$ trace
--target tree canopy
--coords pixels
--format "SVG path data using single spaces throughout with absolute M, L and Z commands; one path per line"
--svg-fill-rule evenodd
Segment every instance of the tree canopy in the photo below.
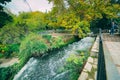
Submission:
M 12 21 L 12 17 L 10 16 L 5 12 L 4 13 L 3 5 L 1 5 L 2 4 L 8 4 L 6 3 L 12 1 L 10 0 L 0 0 L 0 25 L 0 29 L 2 27 L 9 22 Z
M 118 15 L 116 14 L 120 13 L 120 9 L 119 0 L 118 1 L 114 0 L 48 0 L 48 1 L 53 3 L 54 4 L 53 11 L 52 9 L 53 15 L 54 13 L 56 17 L 58 17 L 62 15 L 62 17 L 64 17 L 63 15 L 67 13 L 67 17 L 71 15 L 72 12 L 72 15 L 76 16 L 75 18 L 79 20 L 76 22 L 87 22 L 89 25 L 90 23 L 92 24 L 97 23 L 93 21 L 98 21 L 98 23 L 101 23 L 101 21 L 106 20 L 106 23 L 103 24 L 108 25 L 111 22 L 107 20 L 111 20 L 113 18 L 118 18 Z M 68 22 L 67 20 L 67 25 L 69 22 L 70 21 L 74 18 L 70 18 Z M 103 26 L 99 24 L 99 27 Z M 71 24 L 68 26 L 72 26 Z M 75 26 L 72 27 L 75 28 Z M 76 28 L 79 29 L 79 28 L 80 27 Z M 65 6 L 60 6 L 63 5 Z M 74 24 L 74 19 L 73 22 Z M 92 21 L 93 23 L 91 23 Z M 98 27 L 97 25 L 96 27 Z M 107 27 L 109 26 L 105 26 Z

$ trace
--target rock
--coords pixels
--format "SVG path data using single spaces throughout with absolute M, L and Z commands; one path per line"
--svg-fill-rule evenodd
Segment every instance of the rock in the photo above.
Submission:
M 88 76 L 88 73 L 84 72 L 83 71 L 78 79 L 79 80 L 87 80 Z
M 96 57 L 98 57 L 98 53 L 96 52 L 91 52 L 90 56 L 98 58 Z
M 91 57 L 89 57 L 88 60 L 89 63 L 93 63 L 93 58 Z
M 97 65 L 94 65 L 93 63 L 93 68 L 96 69 L 97 69 Z
M 87 79 L 90 80 L 95 80 L 93 79 Z
M 86 71 L 91 72 L 92 66 L 91 64 L 87 62 L 85 66 L 85 70 L 88 70 Z
M 97 65 L 98 63 L 98 59 L 96 57 L 94 60 L 94 64 Z
M 89 72 L 85 69 L 83 69 L 83 72 Z

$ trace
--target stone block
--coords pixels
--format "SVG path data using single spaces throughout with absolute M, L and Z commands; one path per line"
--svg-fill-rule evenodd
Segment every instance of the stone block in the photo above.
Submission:
M 93 79 L 87 79 L 90 80 L 95 80 Z
M 91 57 L 89 57 L 87 62 L 92 63 L 93 63 L 93 58 Z
M 88 70 L 86 71 L 91 72 L 92 66 L 91 64 L 87 62 L 85 66 L 85 70 Z
M 97 65 L 98 63 L 98 59 L 96 57 L 94 60 L 94 64 Z
M 87 80 L 88 76 L 88 73 L 84 72 L 83 71 L 78 79 L 79 80 Z
M 93 68 L 96 69 L 97 69 L 97 65 L 93 64 Z

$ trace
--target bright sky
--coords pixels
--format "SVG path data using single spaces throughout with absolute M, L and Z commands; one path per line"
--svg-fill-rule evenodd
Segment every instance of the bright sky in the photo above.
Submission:
M 40 11 L 44 12 L 47 11 L 45 10 L 50 11 L 52 7 L 52 4 L 48 4 L 50 3 L 46 0 L 27 0 L 27 1 L 31 7 L 32 9 L 32 11 Z M 23 12 L 29 11 L 29 7 L 28 6 L 24 1 L 25 0 L 11 0 L 13 1 L 9 3 L 5 6 L 13 12 L 13 13 L 18 14 L 18 12 L 22 12 L 25 11 Z

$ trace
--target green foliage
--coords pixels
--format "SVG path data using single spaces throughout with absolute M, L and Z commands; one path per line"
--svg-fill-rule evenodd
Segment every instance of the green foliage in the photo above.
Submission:
M 1 28 L 6 24 L 13 21 L 12 17 L 6 13 L 5 12 L 1 12 L 0 10 L 0 28 Z
M 9 24 L 7 25 L 2 28 L 1 27 L 0 34 L 0 42 L 3 44 L 13 44 L 20 43 L 22 38 L 24 38 L 25 34 L 25 33 L 22 27 L 11 25 L 13 24 Z
M 19 46 L 21 45 L 17 44 L 13 44 L 9 45 L 10 50 L 13 52 L 17 52 L 18 54 L 19 50 Z
M 0 54 L 3 54 L 6 58 L 10 57 L 11 52 L 10 54 L 9 50 L 9 47 L 6 45 L 0 45 Z
M 50 35 L 43 35 L 42 37 L 48 41 L 50 44 L 52 37 L 51 35 Z
M 3 58 L 4 56 L 5 55 L 0 53 L 0 58 Z
M 7 78 L 9 75 L 9 68 L 0 68 L 0 74 L 3 74 L 1 75 L 0 76 L 0 80 L 7 80 L 9 78 Z
M 66 66 L 64 67 L 68 70 L 71 70 L 70 79 L 71 80 L 77 80 L 79 76 L 80 71 L 84 62 L 84 60 L 83 62 L 84 57 L 77 56 L 74 54 L 70 55 L 70 56 L 67 60 Z
M 78 22 L 73 28 L 74 29 L 72 29 L 74 34 L 79 34 L 77 35 L 81 38 L 85 37 L 88 32 L 90 32 L 89 27 L 90 27 L 89 22 L 85 21 L 80 21 L 82 22 Z
M 90 31 L 88 30 L 90 27 L 83 27 L 88 29 L 87 30 L 85 28 L 84 30 L 80 28 L 79 30 L 78 25 L 82 25 L 84 23 L 82 22 L 87 22 L 87 24 L 91 24 L 92 28 L 90 29 L 93 29 L 93 27 L 97 28 L 101 27 L 99 26 L 101 25 L 103 29 L 111 27 L 110 26 L 110 19 L 113 18 L 118 18 L 118 15 L 117 15 L 120 11 L 120 7 L 119 3 L 120 1 L 118 0 L 119 1 L 113 0 L 105 0 L 107 1 L 103 0 L 67 0 L 65 1 L 61 0 L 57 2 L 57 0 L 49 0 L 47 1 L 53 2 L 54 6 L 54 7 L 51 13 L 55 15 L 57 22 L 54 24 L 58 26 L 58 25 L 62 25 L 63 26 L 68 28 L 66 29 L 71 28 L 73 30 L 73 34 L 75 33 L 79 33 L 79 37 L 84 37 L 87 31 L 88 32 Z M 63 7 L 58 5 L 64 5 L 67 4 L 66 8 L 65 6 L 64 9 L 65 10 L 61 10 L 60 7 L 62 8 Z M 56 14 L 55 12 L 60 12 Z M 62 11 L 63 12 L 65 13 L 63 15 Z M 57 18 L 56 16 L 57 14 Z M 73 16 L 75 17 L 72 17 Z M 91 23 L 92 22 L 94 23 Z
M 67 69 L 74 69 L 82 67 L 83 62 L 83 58 L 79 56 L 77 56 L 74 54 L 70 55 L 70 56 L 67 60 Z
M 80 23 L 78 23 L 79 28 L 78 29 L 79 29 L 78 31 L 79 37 L 85 37 L 88 32 L 90 32 L 89 27 L 90 27 L 89 23 L 87 21 L 81 21 Z M 80 29 L 79 28 L 80 28 Z
M 20 67 L 18 67 L 18 64 L 15 64 L 9 67 L 0 68 L 0 74 L 3 74 L 1 75 L 0 76 L 0 80 L 13 80 L 15 74 L 19 71 Z M 22 68 L 22 67 L 21 66 L 21 68 Z
M 50 35 L 45 35 L 41 36 L 37 34 L 32 34 L 34 33 L 30 34 L 21 42 L 20 49 L 20 58 L 25 57 L 29 57 L 33 55 L 36 56 L 40 56 L 44 54 L 44 53 L 50 49 L 57 48 L 62 47 L 60 46 L 64 45 L 64 43 L 62 39 L 63 38 L 57 37 L 53 37 Z
M 0 29 L 1 28 L 6 24 L 7 24 L 7 23 L 12 21 L 12 17 L 6 13 L 5 13 L 3 9 L 3 5 L 1 5 L 2 4 L 7 4 L 5 3 L 12 1 L 10 0 L 0 0 Z
M 67 42 L 66 42 L 63 44 L 62 38 L 57 37 L 53 37 L 50 35 L 45 35 L 41 36 L 37 34 L 32 33 L 28 35 L 27 35 L 25 39 L 21 42 L 19 53 L 20 61 L 18 64 L 15 64 L 9 67 L 5 68 L 0 68 L 0 74 L 3 74 L 1 75 L 0 76 L 0 80 L 12 80 L 15 74 L 17 74 L 17 73 L 24 65 L 32 55 L 36 56 L 34 55 L 40 56 L 44 54 L 46 50 L 47 51 L 49 49 L 56 48 L 60 46 L 66 45 L 67 43 Z M 17 50 L 13 50 L 19 48 L 19 44 L 11 44 L 13 45 L 9 45 L 13 51 L 19 51 Z M 65 69 L 60 69 L 59 72 L 63 71 Z M 69 40 L 70 42 L 75 40 L 72 39 Z M 54 44 L 55 46 L 50 46 Z M 56 42 L 57 44 L 56 46 L 55 44 Z M 69 43 L 68 41 L 68 43 L 68 45 Z M 3 46 L 2 44 L 1 46 Z M 55 43 L 54 42 L 55 40 Z M 58 43 L 59 42 L 61 43 Z
M 54 48 L 60 48 L 63 44 L 64 46 L 64 42 L 61 37 L 53 37 L 51 41 L 51 49 Z
M 11 57 L 11 54 L 14 52 L 18 52 L 19 50 L 19 44 L 13 44 L 9 45 L 0 45 L 0 54 L 7 58 Z
M 80 72 L 81 71 L 83 66 L 87 59 L 89 55 L 90 54 L 86 51 L 82 50 L 83 51 L 79 50 L 81 51 L 76 51 L 80 54 L 71 54 L 69 58 L 67 58 L 67 61 L 65 67 L 66 70 L 70 70 L 71 72 L 70 76 L 70 80 L 77 80 L 79 76 Z
M 48 44 L 45 43 L 48 42 L 39 35 L 32 33 L 30 34 L 21 42 L 20 49 L 20 51 L 19 55 L 20 53 L 20 58 L 25 58 L 33 56 L 31 55 L 37 55 L 35 56 L 42 55 L 43 55 L 46 50 L 47 52 L 49 47 Z
M 65 5 L 64 0 L 48 0 L 49 2 L 53 2 L 54 5 L 53 10 L 55 14 L 59 14 L 64 12 L 65 8 Z
M 26 32 L 29 31 L 33 31 L 42 29 L 46 29 L 45 15 L 45 13 L 39 12 L 30 12 L 26 13 L 21 13 L 19 16 L 14 19 L 15 21 L 15 23 L 14 24 L 19 26 L 24 27 L 24 28 Z

